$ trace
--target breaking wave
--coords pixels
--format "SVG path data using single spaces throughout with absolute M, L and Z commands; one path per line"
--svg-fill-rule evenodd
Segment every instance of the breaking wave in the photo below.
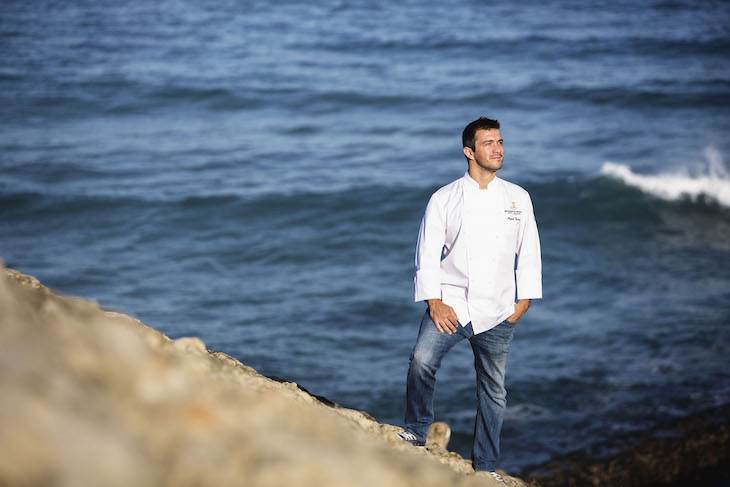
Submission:
M 602 175 L 617 179 L 628 185 L 663 199 L 670 200 L 690 199 L 694 201 L 704 198 L 713 200 L 724 206 L 730 207 L 730 174 L 724 164 L 720 152 L 712 147 L 705 149 L 706 169 L 703 173 L 692 175 L 685 171 L 678 171 L 670 173 L 648 174 L 640 174 L 633 172 L 628 165 L 609 162 L 604 163 L 600 171 Z

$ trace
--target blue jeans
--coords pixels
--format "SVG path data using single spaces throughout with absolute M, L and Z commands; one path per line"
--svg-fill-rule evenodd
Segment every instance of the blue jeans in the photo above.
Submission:
M 459 325 L 457 332 L 450 335 L 438 331 L 427 311 L 422 320 L 417 341 L 410 358 L 410 365 L 407 378 L 405 429 L 421 440 L 425 442 L 429 427 L 434 420 L 433 405 L 434 389 L 436 380 L 435 376 L 441 365 L 442 360 L 455 345 L 464 339 L 469 339 L 474 354 L 477 383 L 477 394 L 478 406 L 476 415 L 472 456 L 472 465 L 475 470 L 495 470 L 500 454 L 500 436 L 506 404 L 506 390 L 504 386 L 506 362 L 514 332 L 515 324 L 505 321 L 490 330 L 474 335 L 471 323 L 464 326 Z

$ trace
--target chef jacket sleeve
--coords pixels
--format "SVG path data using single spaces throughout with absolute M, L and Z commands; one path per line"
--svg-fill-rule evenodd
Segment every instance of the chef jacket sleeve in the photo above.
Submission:
M 440 266 L 442 253 L 445 241 L 445 228 L 444 211 L 435 194 L 430 199 L 421 222 L 416 249 L 415 264 L 416 271 L 414 280 L 415 288 L 415 301 L 424 301 L 430 299 L 441 299 L 441 271 Z
M 529 212 L 526 216 L 524 228 L 517 249 L 516 280 L 517 294 L 517 299 L 538 299 L 542 298 L 542 287 L 541 254 L 539 236 L 531 200 L 528 195 L 527 200 L 529 208 Z

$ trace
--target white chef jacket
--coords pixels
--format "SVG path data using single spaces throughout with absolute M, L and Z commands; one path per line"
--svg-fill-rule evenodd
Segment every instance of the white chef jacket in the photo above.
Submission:
M 542 296 L 540 243 L 530 195 L 519 186 L 496 177 L 485 189 L 479 189 L 478 183 L 466 172 L 465 176 L 441 188 L 433 194 L 428 204 L 420 226 L 415 261 L 415 302 L 438 298 L 454 309 L 461 325 L 471 322 L 475 334 L 491 329 L 515 312 L 515 299 L 538 299 Z

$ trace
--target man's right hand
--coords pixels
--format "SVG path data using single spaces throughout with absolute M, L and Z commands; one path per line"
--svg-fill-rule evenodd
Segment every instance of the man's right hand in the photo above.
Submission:
M 458 324 L 458 318 L 453 308 L 445 304 L 439 299 L 429 299 L 427 302 L 429 309 L 429 314 L 439 332 L 451 335 L 452 333 L 456 332 Z

